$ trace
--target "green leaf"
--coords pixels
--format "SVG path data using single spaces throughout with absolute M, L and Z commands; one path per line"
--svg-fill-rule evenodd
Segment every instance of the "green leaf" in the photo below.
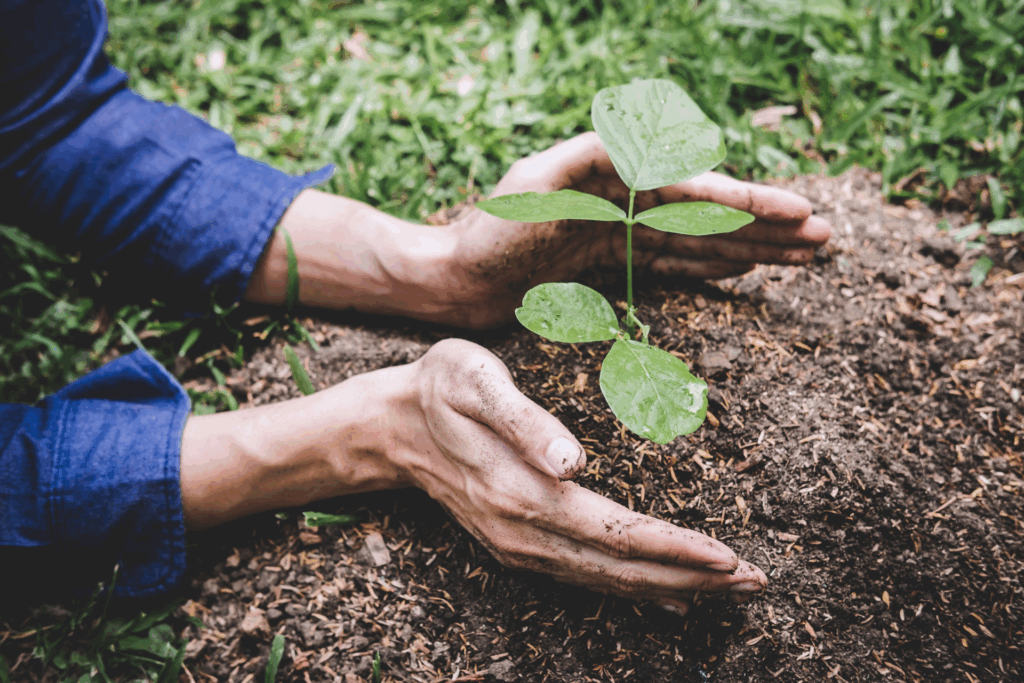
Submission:
M 312 335 L 300 321 L 296 317 L 292 322 L 300 336 L 304 340 L 309 344 L 315 353 L 320 353 L 320 347 Z
M 707 384 L 691 374 L 683 361 L 669 353 L 636 341 L 619 339 L 615 343 L 603 362 L 600 377 L 601 390 L 616 417 L 632 431 L 659 444 L 666 444 L 677 436 L 692 433 L 703 423 L 707 408 Z
M 138 349 L 143 350 L 145 349 L 141 341 L 132 328 L 122 320 L 117 320 L 117 321 L 123 332 L 125 337 L 127 337 L 131 342 L 135 344 Z
M 970 270 L 970 274 L 972 281 L 972 287 L 978 287 L 984 282 L 988 274 L 991 270 L 993 266 L 993 261 L 987 256 L 983 255 L 973 264 Z
M 584 285 L 576 283 L 547 283 L 533 288 L 524 296 L 523 306 L 515 310 L 517 318 L 524 327 L 549 340 L 570 343 L 599 341 L 614 339 L 619 332 L 617 318 L 610 304 L 600 293 Z
M 299 280 L 297 259 L 292 240 L 288 231 L 279 225 L 278 228 L 284 236 L 286 248 L 288 271 L 288 281 L 285 306 L 286 312 L 290 314 L 299 300 Z
M 551 193 L 539 193 L 531 192 L 506 195 L 478 202 L 475 206 L 490 214 L 503 219 L 526 222 L 543 222 L 567 219 L 610 221 L 617 221 L 626 219 L 626 213 L 616 205 L 597 196 L 572 190 L 562 190 Z
M 619 175 L 629 188 L 637 191 L 659 188 L 694 177 L 715 167 L 725 159 L 726 149 L 721 129 L 708 118 L 684 90 L 671 81 L 654 79 L 603 89 L 595 97 L 592 108 L 592 122 Z
M 1024 231 L 1024 218 L 1015 218 L 992 221 L 988 224 L 987 229 L 990 234 L 999 235 L 1017 234 Z
M 315 393 L 315 388 L 301 361 L 290 346 L 285 345 L 284 350 L 285 356 L 292 373 L 295 382 L 301 393 L 307 396 Z
M 265 683 L 275 683 L 278 667 L 284 652 L 285 640 L 281 633 L 274 636 L 271 645 L 267 665 L 265 672 Z
M 222 371 L 213 363 L 212 359 L 207 361 L 207 366 L 218 386 L 223 387 L 226 383 L 226 377 Z
M 980 223 L 976 222 L 967 225 L 954 232 L 953 237 L 956 242 L 961 242 L 977 233 L 980 227 Z
M 178 675 L 182 665 L 186 651 L 185 645 L 182 645 L 175 653 L 173 657 L 166 660 L 158 676 L 157 683 L 175 683 L 178 679 Z
M 303 512 L 305 522 L 307 526 L 318 527 L 332 525 L 343 525 L 352 524 L 359 521 L 359 517 L 352 515 L 335 515 L 326 513 L 310 511 Z
M 1005 216 L 1007 208 L 1007 201 L 998 179 L 991 176 L 987 178 L 987 183 L 990 194 L 990 201 L 994 216 L 997 220 L 1001 219 Z
M 202 331 L 200 327 L 194 327 L 189 333 L 179 349 L 178 356 L 183 357 L 199 338 Z
M 381 660 L 379 652 L 375 650 L 372 662 L 372 683 L 381 683 L 382 674 L 381 673 Z
M 665 204 L 648 210 L 638 215 L 636 220 L 648 226 L 664 232 L 698 236 L 720 234 L 734 231 L 752 222 L 755 218 L 751 214 L 718 204 L 706 202 L 692 202 Z

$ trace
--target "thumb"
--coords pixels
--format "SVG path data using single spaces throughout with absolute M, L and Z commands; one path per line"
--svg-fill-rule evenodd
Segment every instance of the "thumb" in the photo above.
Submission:
M 547 192 L 573 186 L 592 175 L 607 176 L 617 175 L 608 154 L 596 133 L 588 132 L 558 143 L 546 150 L 521 159 L 513 165 L 509 172 L 499 183 L 492 196 L 528 191 Z
M 508 371 L 498 358 L 480 347 L 476 347 L 476 352 L 461 365 L 458 379 L 452 378 L 462 385 L 448 395 L 450 404 L 457 411 L 489 428 L 525 461 L 542 472 L 561 480 L 573 479 L 587 463 L 584 449 L 560 421 L 521 393 L 515 386 Z

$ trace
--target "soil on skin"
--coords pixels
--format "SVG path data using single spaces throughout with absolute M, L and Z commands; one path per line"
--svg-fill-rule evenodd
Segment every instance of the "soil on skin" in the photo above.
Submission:
M 935 226 L 941 217 L 926 209 L 884 205 L 876 177 L 856 169 L 839 178 L 803 177 L 779 183 L 808 197 L 834 227 L 835 237 L 809 267 L 762 267 L 744 277 L 713 283 L 640 281 L 640 318 L 651 324 L 651 342 L 682 357 L 711 386 L 708 422 L 695 434 L 662 447 L 636 438 L 611 418 L 597 384 L 599 366 L 609 344 L 550 344 L 515 326 L 472 338 L 505 361 L 521 390 L 570 426 L 588 451 L 589 463 L 578 482 L 638 511 L 713 535 L 770 575 L 769 589 L 746 606 L 705 598 L 684 620 L 649 605 L 566 587 L 543 577 L 505 569 L 424 494 L 402 491 L 327 501 L 313 509 L 359 514 L 363 524 L 307 529 L 294 511 L 286 520 L 266 514 L 203 536 L 190 557 L 193 574 L 183 610 L 204 620 L 206 630 L 187 629 L 192 640 L 186 662 L 196 681 L 261 681 L 272 632 L 289 640 L 279 681 L 369 681 L 371 653 L 380 652 L 385 681 L 663 682 L 744 681 L 1018 681 L 1024 679 L 1021 570 L 1024 353 L 1024 259 L 1020 239 L 989 238 L 988 252 L 998 264 L 984 286 L 971 288 L 967 249 Z M 323 351 L 299 350 L 315 382 L 325 387 L 355 374 L 414 360 L 451 331 L 387 320 L 349 317 L 331 323 L 311 321 Z M 267 348 L 230 380 L 238 396 L 256 405 L 298 397 L 280 348 Z M 389 550 L 376 559 L 363 545 L 377 532 Z M 598 287 L 614 302 L 622 298 L 622 283 L 606 281 Z M 949 214 L 954 229 L 967 217 Z

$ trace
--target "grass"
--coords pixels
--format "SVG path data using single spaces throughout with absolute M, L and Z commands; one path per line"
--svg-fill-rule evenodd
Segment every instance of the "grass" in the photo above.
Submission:
M 171 602 L 151 613 L 139 612 L 126 617 L 115 612 L 101 584 L 88 598 L 66 608 L 54 608 L 14 635 L 15 640 L 34 636 L 33 663 L 26 664 L 25 668 L 49 673 L 60 681 L 116 681 L 133 680 L 166 683 L 176 682 L 184 660 L 186 642 L 174 630 L 172 616 L 180 601 Z M 0 681 L 23 680 L 25 671 L 12 672 L 5 658 L 0 654 Z M 190 623 L 201 628 L 203 623 L 191 618 Z M 13 635 L 7 630 L 4 640 Z
M 147 97 L 179 104 L 234 136 L 241 152 L 295 174 L 333 162 L 339 168 L 329 188 L 402 217 L 418 220 L 475 192 L 488 192 L 514 160 L 589 128 L 589 104 L 597 89 L 639 78 L 667 77 L 678 81 L 728 134 L 727 172 L 746 179 L 815 171 L 838 173 L 855 163 L 880 171 L 890 196 L 934 201 L 960 178 L 985 174 L 997 185 L 1006 217 L 1018 214 L 1024 194 L 1022 133 L 1024 80 L 1024 2 L 1008 0 L 882 1 L 866 4 L 849 0 L 706 0 L 700 3 L 647 0 L 512 0 L 481 2 L 386 0 L 359 2 L 307 0 L 108 0 L 111 60 L 130 75 L 130 84 Z M 270 334 L 298 344 L 308 338 L 287 318 L 260 319 L 250 307 L 212 308 L 210 317 L 186 321 L 156 301 L 121 302 L 103 288 L 103 275 L 27 237 L 36 226 L 0 230 L 0 400 L 31 402 L 133 346 L 133 334 L 167 366 L 189 367 L 223 387 L 225 375 Z M 192 393 L 197 413 L 238 407 L 228 390 Z M 765 106 L 794 106 L 775 132 L 751 125 L 751 113 Z

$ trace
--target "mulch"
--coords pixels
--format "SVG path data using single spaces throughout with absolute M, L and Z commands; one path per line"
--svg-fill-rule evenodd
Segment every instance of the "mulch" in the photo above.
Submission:
M 588 451 L 590 463 L 578 482 L 636 510 L 713 535 L 765 570 L 771 580 L 767 591 L 745 606 L 708 596 L 683 620 L 645 604 L 563 586 L 543 577 L 505 569 L 424 494 L 408 490 L 325 501 L 309 509 L 358 514 L 364 522 L 307 529 L 297 511 L 257 516 L 195 537 L 183 612 L 203 619 L 206 629 L 185 628 L 191 640 L 182 680 L 261 682 L 272 633 L 282 633 L 288 642 L 279 675 L 281 681 L 368 681 L 373 653 L 380 652 L 385 681 L 663 682 L 732 681 L 1016 681 L 1024 679 L 1021 570 L 1024 413 L 1024 259 L 1021 238 L 989 237 L 986 251 L 997 265 L 983 286 L 970 287 L 971 252 L 935 227 L 941 216 L 924 207 L 886 205 L 877 176 L 856 168 L 837 178 L 805 176 L 778 183 L 806 195 L 832 224 L 836 235 L 808 267 L 768 267 L 719 283 L 638 280 L 640 318 L 651 324 L 651 342 L 683 358 L 710 386 L 709 419 L 697 433 L 662 447 L 636 438 L 610 417 L 596 380 L 607 344 L 549 344 L 516 327 L 469 336 L 505 361 L 522 391 L 569 425 Z M 306 321 L 324 348 L 299 350 L 315 382 L 324 387 L 371 369 L 412 361 L 453 331 L 388 319 L 343 315 Z M 280 348 L 266 347 L 228 381 L 240 401 L 256 406 L 298 396 Z M 617 303 L 623 288 L 616 274 L 597 274 L 590 281 Z M 953 229 L 971 220 L 969 213 L 946 214 Z M 24 680 L 40 678 L 25 662 Z

